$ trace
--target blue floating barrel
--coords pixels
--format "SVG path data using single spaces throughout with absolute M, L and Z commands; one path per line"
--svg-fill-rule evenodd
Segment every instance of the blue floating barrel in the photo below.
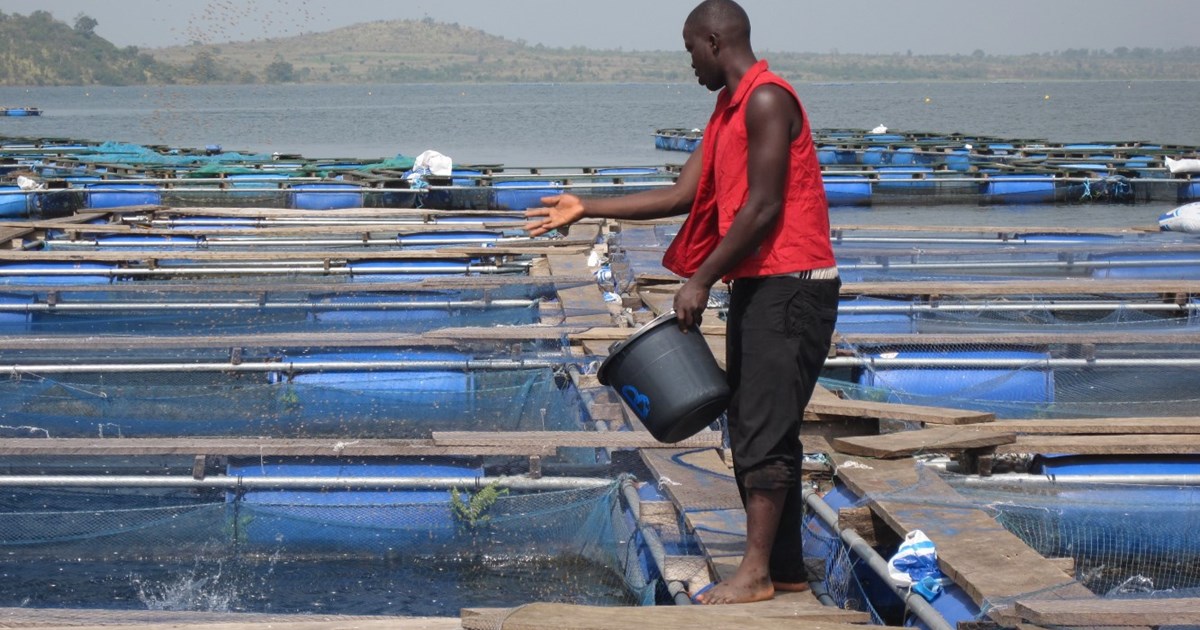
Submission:
M 872 166 L 878 166 L 890 162 L 891 153 L 886 147 L 880 146 L 871 146 L 862 152 L 861 164 Z
M 16 263 L 0 264 L 0 284 L 15 285 L 68 285 L 109 284 L 114 280 L 107 273 L 115 268 L 111 265 L 96 263 L 58 261 L 60 262 L 30 263 Z M 93 275 L 86 273 L 53 273 L 57 271 L 79 271 L 77 270 L 101 272 Z
M 927 401 L 945 399 L 945 406 L 967 408 L 987 408 L 989 403 L 1026 403 L 1041 404 L 1054 402 L 1055 393 L 1053 370 L 1043 365 L 1018 369 L 1002 366 L 994 368 L 954 366 L 940 367 L 890 367 L 883 362 L 870 369 L 862 369 L 858 379 L 860 385 L 887 390 L 887 402 L 905 403 L 919 398 Z M 884 353 L 877 352 L 866 354 L 868 358 L 930 359 L 1013 360 L 1027 361 L 1032 363 L 1049 360 L 1049 354 L 1042 352 L 997 349 L 993 350 L 957 351 L 902 350 Z
M 86 184 L 87 195 L 86 208 L 95 209 L 143 205 L 160 205 L 162 201 L 162 193 L 160 188 L 152 184 L 124 183 L 98 183 L 94 184 Z
M 830 206 L 857 206 L 870 205 L 872 199 L 871 184 L 869 178 L 858 176 L 825 176 L 823 180 L 827 201 Z
M 1179 202 L 1188 202 L 1200 200 L 1200 180 L 1190 180 L 1179 185 L 1177 198 Z
M 381 553 L 413 551 L 414 546 L 449 544 L 457 533 L 449 490 L 401 490 L 354 488 L 334 489 L 314 488 L 293 490 L 249 489 L 240 496 L 232 492 L 226 495 L 240 540 L 253 546 L 274 549 L 285 547 L 292 551 L 352 551 Z M 404 477 L 435 478 L 472 478 L 484 476 L 482 468 L 456 464 L 409 461 L 398 458 L 359 460 L 355 459 L 317 458 L 310 460 L 254 459 L 231 459 L 227 467 L 227 475 L 251 479 L 282 477 L 357 478 Z
M 1156 279 L 1193 280 L 1200 277 L 1200 253 L 1180 252 L 1135 252 L 1123 253 L 1091 254 L 1087 260 L 1103 263 L 1093 268 L 1092 273 L 1093 278 L 1120 279 Z
M 26 295 L 0 294 L 0 306 L 7 307 L 0 310 L 0 333 L 10 334 L 28 331 L 32 320 L 32 314 L 27 310 L 9 310 L 13 308 L 19 309 L 31 305 L 35 302 L 34 297 Z
M 558 182 L 545 180 L 508 180 L 493 182 L 494 207 L 501 209 L 521 210 L 541 206 L 541 198 L 561 194 L 564 190 Z
M 1115 549 L 1131 557 L 1142 557 L 1149 554 L 1171 557 L 1196 554 L 1195 533 L 1200 526 L 1200 514 L 1194 507 L 1200 499 L 1200 490 L 1188 485 L 1138 485 L 1134 480 L 1126 484 L 1065 486 L 1057 493 L 1053 511 L 1035 507 L 1026 518 L 1050 518 L 1056 521 L 1061 549 L 1047 550 L 1054 552 L 1093 548 Z M 1194 457 L 1174 456 L 1040 456 L 1034 460 L 1031 472 L 1084 481 L 1096 475 L 1200 475 L 1200 462 Z
M 291 194 L 290 208 L 299 209 L 319 210 L 353 208 L 363 207 L 363 195 L 362 188 L 356 184 L 342 183 L 313 183 L 311 184 L 296 184 L 290 188 Z
M 0 186 L 0 218 L 26 218 L 30 216 L 34 207 L 32 194 L 22 190 L 17 186 Z
M 284 410 L 279 421 L 299 423 L 297 427 L 312 435 L 333 432 L 357 434 L 367 431 L 377 434 L 414 433 L 429 422 L 467 419 L 473 408 L 476 376 L 463 368 L 469 358 L 459 353 L 405 351 L 367 352 L 324 353 L 282 358 L 281 371 L 268 374 L 268 382 L 279 387 L 277 399 Z M 370 369 L 350 364 L 393 362 L 396 366 Z M 303 372 L 303 367 L 320 363 L 337 364 Z M 289 377 L 286 371 L 290 369 L 296 372 Z M 428 367 L 422 367 L 418 362 L 428 362 Z
M 1051 203 L 1055 201 L 1057 187 L 1052 174 L 1028 174 L 1018 175 L 996 174 L 988 177 L 985 181 L 984 193 L 991 203 L 1026 204 Z
M 944 161 L 947 167 L 951 170 L 959 172 L 968 172 L 971 166 L 971 160 L 970 151 L 966 149 L 955 149 L 945 156 Z

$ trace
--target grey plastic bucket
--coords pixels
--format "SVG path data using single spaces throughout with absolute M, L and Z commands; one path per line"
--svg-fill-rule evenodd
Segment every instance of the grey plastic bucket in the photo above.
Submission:
M 674 312 L 655 318 L 626 339 L 613 345 L 598 371 L 599 382 L 614 388 L 655 438 L 661 442 L 674 443 L 692 436 L 713 422 L 728 406 L 730 393 L 725 374 L 720 368 L 698 328 L 694 326 L 685 335 L 679 328 Z

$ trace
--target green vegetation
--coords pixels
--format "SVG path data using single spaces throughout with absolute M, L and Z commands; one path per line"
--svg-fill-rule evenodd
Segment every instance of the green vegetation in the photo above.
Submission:
M 489 511 L 499 497 L 508 494 L 508 488 L 500 488 L 497 481 L 493 481 L 473 495 L 455 488 L 450 490 L 451 498 L 450 505 L 453 517 L 460 531 L 471 532 L 484 528 L 492 521 Z
M 475 82 L 690 82 L 694 80 L 684 51 L 633 51 L 549 48 L 501 38 L 472 28 L 426 20 L 377 21 L 292 37 L 212 45 L 196 44 L 143 51 L 130 47 L 120 50 L 94 33 L 98 21 L 81 13 L 72 26 L 56 21 L 44 10 L 26 16 L 0 14 L 0 85 L 114 85 L 148 83 L 290 83 Z M 880 55 L 761 52 L 778 72 L 795 81 L 1102 80 L 1200 79 L 1200 47 L 1171 50 L 1120 47 L 1111 51 L 1076 49 L 1018 56 L 992 56 L 979 49 L 968 55 Z
M 178 70 L 133 47 L 121 49 L 93 33 L 98 21 L 86 15 L 78 15 L 73 26 L 57 21 L 47 11 L 36 11 L 28 16 L 0 14 L 0 85 L 122 85 L 173 82 Z

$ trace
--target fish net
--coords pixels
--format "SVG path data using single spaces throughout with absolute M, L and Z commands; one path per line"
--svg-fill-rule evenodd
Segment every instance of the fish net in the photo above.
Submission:
M 911 485 L 871 495 L 867 501 L 835 488 L 825 499 L 838 508 L 884 502 L 892 514 L 914 514 L 941 512 L 962 513 L 981 511 L 1037 553 L 1056 562 L 1066 573 L 1054 589 L 1041 589 L 979 601 L 976 616 L 983 619 L 992 608 L 1012 608 L 1015 602 L 1059 597 L 1054 592 L 1075 582 L 1102 599 L 1194 597 L 1200 590 L 1200 550 L 1193 543 L 1199 496 L 1195 487 L 1130 483 L 1034 483 L 1003 480 L 1003 475 L 984 479 L 946 472 L 935 467 L 918 465 L 917 481 Z M 902 624 L 908 612 L 884 581 L 838 538 L 832 529 L 810 514 L 806 521 L 806 554 L 824 561 L 828 592 L 839 606 L 866 611 L 879 623 Z M 956 536 L 971 536 L 970 518 L 957 518 L 954 531 Z M 876 549 L 886 559 L 896 552 L 898 541 Z M 936 547 L 939 536 L 929 533 Z
M 469 491 L 268 491 L 158 490 L 151 488 L 9 488 L 0 493 L 0 544 L 4 573 L 13 577 L 1 598 L 7 607 L 225 612 L 322 613 L 458 617 L 460 607 L 509 607 L 533 601 L 614 605 L 653 605 L 660 578 L 641 554 L 635 526 L 618 496 L 619 480 L 608 484 L 569 490 L 519 492 L 492 485 Z

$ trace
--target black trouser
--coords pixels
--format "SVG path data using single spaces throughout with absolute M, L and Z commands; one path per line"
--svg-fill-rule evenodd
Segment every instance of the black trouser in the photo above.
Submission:
M 771 556 L 771 578 L 782 583 L 806 581 L 801 540 L 803 507 L 799 482 L 803 457 L 799 434 L 803 412 L 815 387 L 829 349 L 836 320 L 840 280 L 802 280 L 784 275 L 734 280 L 727 324 L 727 373 L 732 395 L 728 416 L 735 475 L 744 505 L 748 490 L 789 490 Z

